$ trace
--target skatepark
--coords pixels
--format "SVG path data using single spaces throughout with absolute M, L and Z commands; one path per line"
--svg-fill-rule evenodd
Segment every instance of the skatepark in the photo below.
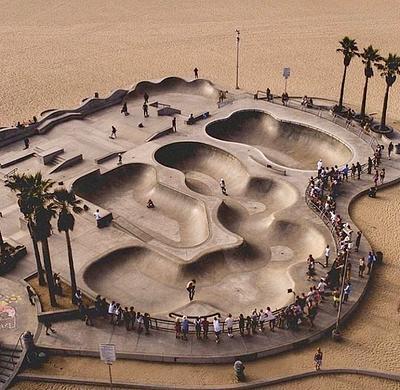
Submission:
M 336 250 L 335 238 L 320 216 L 308 207 L 305 193 L 309 177 L 315 174 L 319 158 L 328 166 L 365 162 L 375 141 L 372 136 L 360 133 L 330 119 L 328 109 L 303 110 L 293 103 L 293 108 L 255 98 L 252 93 L 228 92 L 225 102 L 218 102 L 219 92 L 226 90 L 206 80 L 190 81 L 171 77 L 161 80 L 140 83 L 130 89 L 113 91 L 108 97 L 85 98 L 76 109 L 43 112 L 35 128 L 3 130 L 0 176 L 4 182 L 12 171 L 33 173 L 37 171 L 74 191 L 86 207 L 84 212 L 76 217 L 76 228 L 71 236 L 78 287 L 93 300 L 97 295 L 150 314 L 153 322 L 151 337 L 124 334 L 124 329 L 113 329 L 111 338 L 124 358 L 165 361 L 206 362 L 230 362 L 233 355 L 253 359 L 294 348 L 297 343 L 307 343 L 325 336 L 336 322 L 336 311 L 326 306 L 321 309 L 317 328 L 310 333 L 281 332 L 276 335 L 260 335 L 245 341 L 235 339 L 224 351 L 215 345 L 205 346 L 190 340 L 190 348 L 171 338 L 175 317 L 237 314 L 268 306 L 278 311 L 293 301 L 293 293 L 308 291 L 309 283 L 306 279 L 306 259 L 311 253 L 318 263 L 317 278 L 324 275 L 324 250 L 327 245 Z M 96 324 L 96 329 L 82 327 L 82 323 L 72 315 L 66 320 L 57 320 L 57 337 L 46 337 L 38 319 L 37 344 L 50 351 L 95 356 L 99 342 L 110 334 L 109 323 Z M 0 193 L 6 224 L 2 224 L 3 235 L 29 247 L 30 239 L 14 199 L 2 185 Z M 60 234 L 56 230 L 50 240 L 53 268 L 68 284 L 69 272 L 65 244 Z M 344 188 L 338 200 L 339 213 L 352 224 L 348 211 L 351 200 L 369 187 L 369 183 L 362 181 L 352 189 Z M 35 264 L 32 252 L 27 255 L 9 275 L 15 281 L 34 274 Z M 369 280 L 355 280 L 352 304 L 344 308 L 343 316 L 348 318 L 362 298 Z M 190 279 L 197 280 L 195 300 L 189 301 L 185 286 Z M 149 96 L 149 118 L 143 118 L 142 104 L 145 91 Z M 104 228 L 98 229 L 93 213 L 98 210 L 107 223 Z M 397 161 L 388 172 L 388 182 L 397 176 Z M 29 134 L 31 148 L 22 151 L 22 140 Z M 129 116 L 121 114 L 121 102 L 127 102 Z M 117 127 L 117 138 L 110 139 L 111 126 Z M 172 117 L 178 118 L 176 132 L 171 127 Z M 220 189 L 220 179 L 226 182 L 226 195 Z M 154 204 L 154 208 L 147 208 L 149 198 Z M 366 241 L 361 251 L 366 252 L 369 248 Z M 192 113 L 196 121 L 189 124 Z

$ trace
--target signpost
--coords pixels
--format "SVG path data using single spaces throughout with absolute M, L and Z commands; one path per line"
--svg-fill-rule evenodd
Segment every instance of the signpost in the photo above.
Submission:
M 109 373 L 110 385 L 110 389 L 112 389 L 112 372 L 111 370 L 112 362 L 116 361 L 116 354 L 115 345 L 113 344 L 99 344 L 100 359 L 103 361 L 108 365 Z
M 289 78 L 290 74 L 290 69 L 289 67 L 285 67 L 284 69 L 283 67 L 283 76 L 285 79 L 285 84 L 284 91 L 286 94 L 287 90 L 287 79 Z

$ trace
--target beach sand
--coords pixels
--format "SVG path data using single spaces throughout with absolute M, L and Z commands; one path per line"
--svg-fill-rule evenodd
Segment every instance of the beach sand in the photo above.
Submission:
M 399 27 L 400 9 L 398 0 L 353 0 L 347 3 L 341 0 L 323 1 L 304 0 L 300 2 L 264 0 L 240 1 L 206 0 L 194 3 L 183 0 L 114 1 L 100 0 L 57 0 L 51 1 L 1 0 L 0 47 L 0 126 L 28 119 L 46 109 L 76 107 L 81 100 L 97 91 L 103 96 L 118 88 L 127 88 L 139 81 L 173 75 L 192 78 L 195 65 L 200 69 L 200 76 L 231 88 L 235 86 L 236 41 L 234 29 L 239 28 L 241 32 L 240 63 L 240 87 L 252 91 L 269 87 L 274 93 L 281 94 L 284 86 L 282 67 L 290 66 L 292 73 L 287 86 L 290 94 L 338 98 L 342 72 L 342 56 L 334 51 L 340 39 L 347 35 L 356 39 L 361 48 L 371 44 L 381 49 L 384 56 L 389 52 L 400 53 Z M 345 100 L 360 106 L 364 76 L 361 61 L 356 61 L 349 68 Z M 382 106 L 385 83 L 378 75 L 370 81 L 368 112 L 379 111 Z M 395 118 L 400 102 L 400 81 L 393 86 L 390 99 L 389 114 Z
M 398 285 L 400 274 L 398 253 L 400 253 L 400 242 L 398 238 L 398 220 L 400 213 L 400 184 L 379 192 L 379 196 L 374 199 L 364 196 L 353 204 L 351 210 L 352 218 L 368 239 L 374 249 L 384 252 L 384 265 L 377 268 L 365 298 L 344 329 L 344 340 L 338 344 L 328 338 L 299 350 L 252 362 L 246 364 L 246 373 L 248 380 L 277 377 L 313 370 L 313 357 L 316 347 L 320 346 L 324 353 L 323 368 L 360 368 L 396 372 L 400 372 L 399 347 L 397 342 L 400 330 L 397 308 L 399 302 Z M 114 376 L 120 380 L 134 381 L 140 383 L 188 385 L 196 385 L 233 383 L 232 365 L 199 365 L 165 364 L 118 360 L 113 367 Z M 39 373 L 44 374 L 107 379 L 107 371 L 100 359 L 67 357 L 58 356 L 51 359 Z M 369 388 L 375 387 L 389 389 L 400 388 L 400 384 L 367 378 L 344 375 L 309 379 L 285 385 L 288 389 L 320 388 L 322 383 L 328 389 L 351 389 L 364 387 Z

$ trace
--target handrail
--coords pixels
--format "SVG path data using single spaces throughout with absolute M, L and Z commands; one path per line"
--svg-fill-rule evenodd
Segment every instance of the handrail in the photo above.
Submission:
M 357 122 L 353 120 L 349 120 L 340 116 L 336 114 L 331 114 L 328 108 L 324 109 L 323 107 L 314 105 L 315 108 L 311 108 L 304 106 L 299 103 L 295 104 L 293 99 L 298 97 L 291 97 L 292 100 L 287 101 L 286 106 L 297 110 L 306 112 L 331 122 L 337 124 L 343 128 L 350 131 L 364 141 L 368 143 L 374 151 L 376 147 L 379 144 L 375 137 L 372 136 L 363 129 Z M 271 95 L 272 99 L 268 101 L 269 103 L 276 104 L 280 105 L 281 104 L 274 100 L 275 96 Z M 260 99 L 258 97 L 258 93 L 266 93 L 262 91 L 257 91 L 255 98 L 259 100 L 265 100 L 264 98 Z M 364 140 L 363 136 L 368 137 Z M 317 96 L 315 99 L 319 99 Z
M 21 346 L 21 350 L 23 350 L 24 349 L 23 344 L 21 339 L 23 335 L 26 332 L 22 332 L 19 336 L 16 343 L 12 353 L 9 360 L 9 364 L 10 362 L 11 364 L 14 357 L 14 355 L 17 349 L 19 343 Z

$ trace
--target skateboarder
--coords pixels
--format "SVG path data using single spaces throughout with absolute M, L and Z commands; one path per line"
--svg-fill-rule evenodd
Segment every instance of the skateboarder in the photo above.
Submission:
M 176 117 L 173 117 L 172 122 L 172 127 L 174 132 L 178 131 L 177 130 L 176 121 Z
M 130 115 L 129 114 L 127 106 L 127 104 L 128 103 L 124 102 L 122 107 L 121 109 L 121 113 L 122 113 L 126 116 Z
M 144 103 L 146 103 L 147 105 L 149 98 L 149 94 L 148 96 L 147 92 L 144 92 Z
M 220 186 L 222 193 L 222 194 L 227 195 L 226 187 L 225 182 L 223 178 L 221 178 L 220 181 Z
M 114 126 L 110 126 L 112 127 L 111 133 L 109 138 L 111 139 L 115 139 L 116 137 L 117 130 Z
M 198 79 L 198 71 L 199 71 L 197 67 L 194 68 L 194 73 L 195 79 Z
M 194 278 L 187 283 L 186 288 L 188 292 L 190 301 L 192 301 L 194 299 L 195 289 L 196 281 Z
M 148 107 L 147 103 L 144 103 L 143 106 L 143 110 L 144 116 L 145 118 L 149 117 L 148 111 Z

